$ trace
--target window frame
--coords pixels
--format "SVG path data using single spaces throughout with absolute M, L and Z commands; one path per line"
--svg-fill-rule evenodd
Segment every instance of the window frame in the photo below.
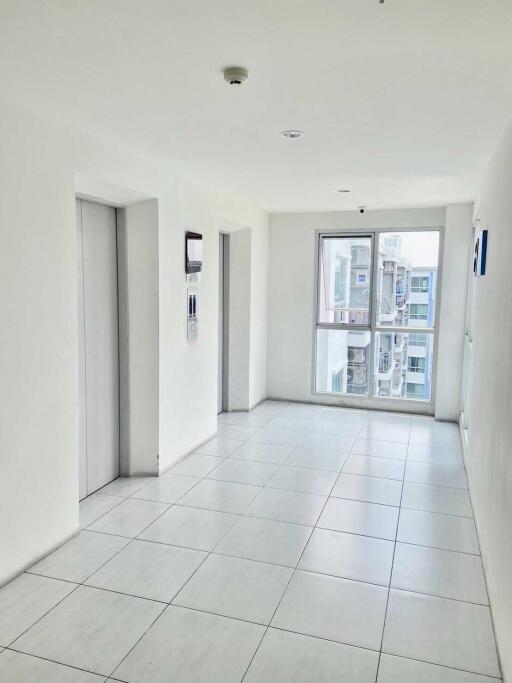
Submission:
M 357 408 L 372 408 L 433 414 L 435 404 L 438 356 L 439 312 L 441 307 L 442 291 L 444 237 L 444 226 L 394 227 L 373 227 L 359 230 L 329 229 L 316 229 L 315 235 L 314 288 L 312 357 L 311 362 L 311 396 L 321 397 L 331 404 Z M 438 232 L 438 255 L 436 287 L 432 325 L 426 326 L 385 326 L 377 322 L 378 305 L 376 284 L 378 275 L 378 261 L 377 254 L 380 236 L 384 233 L 410 233 L 413 232 Z M 321 241 L 323 237 L 371 238 L 371 271 L 368 325 L 354 325 L 342 323 L 318 323 L 319 307 L 319 281 L 321 250 Z M 396 334 L 412 334 L 433 335 L 431 392 L 430 399 L 399 398 L 378 396 L 373 390 L 373 370 L 375 362 L 374 337 L 376 332 L 392 332 Z M 367 395 L 347 394 L 337 394 L 316 390 L 317 329 L 328 329 L 339 329 L 347 331 L 363 331 L 372 333 L 368 361 L 369 383 L 369 391 Z
M 329 234 L 331 233 L 319 232 L 316 237 L 315 280 L 315 290 L 314 321 L 317 328 L 338 329 L 342 329 L 356 331 L 360 330 L 364 331 L 368 331 L 370 322 L 372 318 L 373 288 L 374 279 L 373 274 L 374 248 L 375 241 L 373 232 L 362 232 L 360 233 L 348 232 Z M 319 299 L 320 295 L 319 280 L 322 269 L 321 261 L 322 257 L 321 241 L 322 237 L 332 238 L 361 239 L 370 238 L 370 249 L 371 253 L 369 267 L 368 269 L 370 278 L 369 295 L 368 315 L 369 325 L 353 323 L 326 323 L 319 320 L 320 311 L 319 308 Z

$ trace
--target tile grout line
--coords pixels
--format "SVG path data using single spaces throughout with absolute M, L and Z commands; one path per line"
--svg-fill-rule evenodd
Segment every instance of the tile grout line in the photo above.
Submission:
M 141 641 L 144 637 L 170 606 L 177 607 L 181 607 L 181 606 L 173 604 L 173 601 L 189 582 L 192 578 L 205 563 L 213 552 L 213 550 L 224 538 L 241 516 L 238 516 L 228 528 L 219 540 L 217 544 L 209 551 L 202 551 L 207 553 L 206 554 L 199 565 L 196 568 L 181 587 L 174 593 L 170 600 L 155 619 L 141 636 L 109 675 L 109 679 L 112 676 Z M 143 530 L 140 533 L 134 540 L 145 540 L 138 537 L 152 524 L 157 521 L 157 518 Z M 204 476 L 193 486 L 191 490 L 201 482 L 205 480 Z M 172 505 L 165 511 L 166 512 L 171 509 Z M 186 493 L 181 496 L 182 498 Z
M 266 627 L 261 639 L 250 660 L 244 674 L 241 679 L 240 683 L 243 683 L 246 676 L 267 633 L 286 593 L 298 569 L 298 567 L 313 535 L 329 499 L 330 493 L 327 497 L 314 525 L 312 528 L 307 540 L 291 574 L 286 586 L 275 608 L 267 626 Z M 331 488 L 331 493 L 335 486 L 339 476 L 339 474 Z
M 402 484 L 400 500 L 400 504 L 398 509 L 398 513 L 392 559 L 390 572 L 387 597 L 383 623 L 381 640 L 378 657 L 376 674 L 375 679 L 375 683 L 378 683 L 378 679 L 382 654 L 385 630 L 386 626 L 386 621 L 388 613 L 391 588 L 394 566 L 398 534 L 402 504 L 403 493 L 405 481 L 405 467 L 404 470 L 404 476 L 402 480 Z M 410 435 L 411 426 L 408 431 Z
M 198 478 L 198 481 L 185 493 L 173 503 L 169 504 L 167 508 L 153 520 L 135 537 L 127 537 L 115 534 L 109 534 L 106 532 L 97 531 L 89 528 L 94 522 L 81 530 L 90 532 L 91 533 L 103 533 L 106 535 L 111 535 L 129 539 L 127 543 L 115 553 L 88 577 L 81 582 L 77 584 L 75 589 L 66 596 L 49 610 L 25 631 L 18 638 L 22 635 L 39 621 L 70 595 L 78 588 L 82 585 L 101 569 L 106 564 L 124 549 L 130 545 L 133 541 L 137 540 L 139 541 L 154 542 L 159 543 L 156 541 L 148 541 L 148 539 L 141 539 L 140 536 L 145 531 L 164 514 L 167 512 L 175 505 L 183 507 L 190 507 L 194 509 L 195 506 L 186 506 L 180 505 L 180 500 L 190 491 L 202 481 L 206 480 L 213 481 L 222 481 L 220 480 L 213 480 L 208 477 L 212 470 L 210 472 Z M 223 513 L 226 514 L 231 514 L 237 517 L 232 524 L 226 531 L 213 548 L 212 550 L 202 552 L 208 552 L 201 563 L 185 583 L 175 594 L 169 603 L 154 601 L 164 605 L 170 606 L 175 598 L 188 582 L 204 563 L 210 555 L 226 555 L 222 553 L 215 553 L 215 550 L 223 539 L 240 519 L 247 518 L 252 518 L 263 519 L 271 521 L 273 518 L 260 518 L 253 515 L 247 515 L 246 511 L 252 504 L 259 494 L 264 488 L 268 488 L 274 490 L 290 491 L 290 489 L 275 489 L 272 487 L 268 486 L 268 483 L 282 468 L 288 466 L 286 464 L 296 448 L 301 448 L 300 446 L 298 447 L 292 447 L 292 451 L 283 463 L 278 464 L 278 467 L 270 479 L 266 483 L 261 486 L 261 491 L 255 496 L 242 513 Z M 289 569 L 292 568 L 292 572 L 289 580 L 274 611 L 269 623 L 266 627 L 262 637 L 244 674 L 244 679 L 256 654 L 269 628 L 274 628 L 278 630 L 282 630 L 287 631 L 287 629 L 279 629 L 279 627 L 272 627 L 271 624 L 277 610 L 282 601 L 290 583 L 298 569 L 298 566 L 316 528 L 320 529 L 323 527 L 318 527 L 318 522 L 329 499 L 333 497 L 332 492 L 336 484 L 343 472 L 342 469 L 336 472 L 336 478 L 334 483 L 330 490 L 330 492 L 327 496 L 321 511 L 318 516 L 316 521 L 313 526 L 298 524 L 300 526 L 310 529 L 309 537 L 300 555 L 299 559 L 293 568 L 285 565 L 278 565 L 276 566 L 282 566 Z M 384 634 L 386 617 L 387 617 L 389 601 L 389 596 L 391 588 L 392 574 L 394 566 L 396 546 L 397 542 L 398 528 L 401 510 L 404 509 L 408 509 L 402 507 L 402 501 L 405 482 L 405 474 L 401 481 L 401 494 L 398 517 L 397 524 L 397 529 L 395 534 L 393 556 L 391 568 L 390 580 L 388 586 L 388 597 L 386 606 L 386 610 L 381 641 L 381 646 L 379 652 L 379 663 L 380 661 L 380 657 L 382 653 L 382 645 Z M 128 655 L 150 629 L 153 625 L 166 610 L 165 606 L 162 611 L 152 623 L 143 635 L 124 657 L 122 662 Z M 123 502 L 128 499 L 141 500 L 146 500 L 133 498 L 131 494 L 130 496 L 122 497 L 121 501 L 108 511 L 97 518 L 97 521 L 116 508 Z M 312 494 L 307 492 L 295 491 L 291 490 L 292 492 L 301 493 L 308 495 L 323 495 L 321 494 Z M 171 544 L 167 544 L 163 544 L 172 547 L 181 547 L 192 550 L 198 550 L 188 548 L 185 546 L 174 546 Z M 72 669 L 73 668 L 77 669 L 79 667 L 72 667 L 66 664 L 62 664 L 61 662 L 56 662 L 62 666 L 65 666 Z M 451 515 L 448 513 L 430 513 L 435 514 L 460 517 L 457 515 Z M 282 520 L 274 520 L 278 522 L 288 524 L 296 524 L 293 522 L 285 522 Z M 368 414 L 358 433 L 362 430 L 367 421 Z M 345 455 L 344 465 L 348 457 L 353 454 L 350 452 Z M 233 453 L 245 443 L 251 442 L 245 439 L 242 443 Z M 226 462 L 230 458 L 232 454 L 223 458 L 223 461 Z M 15 641 L 5 648 L 15 651 L 11 646 Z M 356 534 L 369 538 L 377 538 L 364 535 L 365 534 Z M 121 662 L 110 675 L 109 678 L 113 675 L 116 669 L 120 666 Z M 352 441 L 352 448 L 354 443 L 358 436 L 355 436 Z M 217 615 L 226 618 L 230 618 L 237 619 L 234 617 L 226 617 L 226 615 Z M 276 564 L 276 563 L 263 562 L 265 564 L 277 565 Z M 258 623 L 256 622 L 247 622 L 247 620 L 239 619 L 248 623 Z M 409 433 L 413 424 L 411 420 L 411 424 L 409 428 Z M 359 646 L 352 646 L 362 649 L 366 649 Z M 421 482 L 408 482 L 411 483 L 419 483 L 425 485 Z M 357 581 L 357 579 L 348 579 L 346 580 Z M 184 609 L 195 609 L 193 608 L 182 607 Z M 316 468 L 302 468 L 305 469 L 311 469 L 316 470 Z M 196 509 L 203 509 L 208 510 L 208 508 L 195 508 Z M 127 593 L 119 593 L 125 595 L 132 595 Z M 141 489 L 138 489 L 132 493 L 136 493 Z M 359 476 L 372 476 L 370 475 L 356 475 Z M 322 572 L 310 572 L 315 573 L 323 574 Z M 282 445 L 280 444 L 267 444 L 270 445 Z M 190 476 L 188 475 L 175 475 L 178 476 Z M 421 463 L 429 465 L 433 463 Z M 141 488 L 144 488 L 145 484 L 142 484 Z M 206 610 L 194 610 L 202 612 Z M 251 561 L 257 562 L 260 560 L 252 560 Z M 101 590 L 109 591 L 108 589 L 100 589 Z M 111 591 L 110 592 L 118 593 L 118 591 Z M 30 656 L 37 657 L 37 655 L 28 655 Z M 131 596 L 140 598 L 142 596 Z M 148 598 L 141 598 L 148 600 L 152 600 Z M 177 605 L 172 605 L 175 607 L 181 607 Z M 341 533 L 351 533 L 349 532 L 338 532 Z M 454 601 L 463 602 L 467 602 L 458 600 Z M 307 572 L 310 570 L 300 570 Z M 75 582 L 69 581 L 69 583 L 77 583 Z M 322 640 L 328 640 L 330 639 L 325 639 L 319 638 Z M 329 470 L 319 470 L 322 471 L 331 471 Z M 433 547 L 431 546 L 421 546 L 424 547 Z M 461 552 L 459 551 L 449 551 L 452 552 Z M 154 501 L 158 503 L 163 501 Z M 398 506 L 389 506 L 393 508 Z M 476 605 L 481 603 L 472 603 Z M 407 544 L 410 545 L 418 545 L 416 544 Z M 248 558 L 239 558 L 242 559 L 250 559 Z M 33 572 L 27 571 L 28 574 Z M 441 596 L 432 596 L 435 597 L 443 597 Z M 203 454 L 207 456 L 211 454 Z M 240 482 L 232 482 L 236 484 Z M 464 489 L 456 489 L 460 491 Z M 350 501 L 354 499 L 346 499 Z M 361 501 L 365 503 L 369 501 Z M 341 579 L 345 577 L 337 577 Z M 396 589 L 400 591 L 404 589 Z M 293 630 L 289 632 L 295 633 Z M 317 636 L 309 636 L 313 638 Z M 43 657 L 39 657 L 40 659 L 44 659 Z M 406 591 L 409 592 L 416 592 L 414 591 Z M 332 642 L 339 642 L 337 641 L 329 641 Z M 446 668 L 453 668 L 451 667 L 443 667 Z M 104 673 L 99 675 L 104 676 Z M 377 669 L 377 676 L 378 674 L 378 667 Z M 55 578 L 54 576 L 49 578 Z M 362 583 L 368 583 L 367 581 Z M 380 585 L 379 583 L 374 585 Z M 453 600 L 453 598 L 447 598 Z M 413 659 L 412 657 L 407 659 Z M 47 661 L 53 661 L 52 659 Z M 422 661 L 421 659 L 416 661 Z M 443 666 L 438 664 L 437 666 Z M 499 679 L 495 677 L 491 677 L 494 678 Z M 476 556 L 471 554 L 469 555 Z

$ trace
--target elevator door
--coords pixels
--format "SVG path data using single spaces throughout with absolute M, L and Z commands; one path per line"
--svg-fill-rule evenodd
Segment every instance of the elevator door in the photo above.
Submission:
M 79 326 L 79 498 L 83 498 L 119 476 L 119 366 L 117 249 L 116 209 L 77 199 Z

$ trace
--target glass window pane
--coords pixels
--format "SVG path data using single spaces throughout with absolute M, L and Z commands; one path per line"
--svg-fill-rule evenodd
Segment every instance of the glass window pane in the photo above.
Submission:
M 318 322 L 325 323 L 338 323 L 360 325 L 369 325 L 369 311 L 371 264 L 371 237 L 360 237 L 321 236 L 320 243 L 319 279 L 318 286 Z
M 371 336 L 370 332 L 350 331 L 335 329 L 317 329 L 316 358 L 316 392 L 350 395 L 368 395 L 369 383 L 368 373 Z
M 412 231 L 411 232 L 383 233 L 379 235 L 377 280 L 376 284 L 377 298 L 377 322 L 378 326 L 432 327 L 434 322 L 439 243 L 439 231 Z
M 396 398 L 422 400 L 430 400 L 431 394 L 433 347 L 434 338 L 432 333 L 419 334 L 389 332 L 374 332 L 374 356 L 373 389 L 375 396 L 387 398 Z

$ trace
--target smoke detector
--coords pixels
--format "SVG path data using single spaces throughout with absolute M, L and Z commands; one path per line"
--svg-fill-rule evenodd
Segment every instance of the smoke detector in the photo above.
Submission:
M 230 85 L 235 86 L 239 86 L 246 82 L 248 78 L 248 72 L 246 68 L 240 67 L 228 67 L 224 69 L 224 80 Z

